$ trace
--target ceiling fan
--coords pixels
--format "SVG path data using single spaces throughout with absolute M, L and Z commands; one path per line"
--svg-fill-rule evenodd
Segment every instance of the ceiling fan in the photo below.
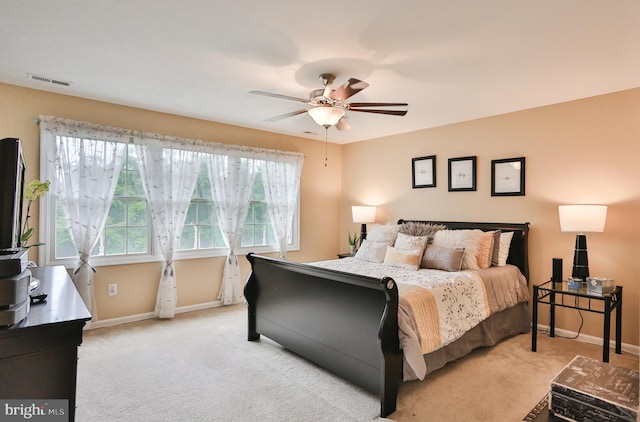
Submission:
M 351 129 L 351 124 L 347 121 L 346 111 L 362 112 L 400 116 L 405 116 L 408 110 L 393 110 L 381 109 L 377 107 L 408 107 L 407 103 L 354 102 L 348 103 L 344 101 L 350 97 L 368 87 L 368 83 L 357 79 L 351 78 L 341 86 L 334 90 L 332 84 L 336 76 L 332 74 L 326 73 L 320 75 L 324 88 L 311 91 L 308 99 L 300 98 L 262 91 L 250 91 L 250 93 L 301 102 L 306 104 L 310 107 L 269 118 L 264 121 L 271 122 L 306 113 L 319 125 L 328 128 L 333 125 L 339 130 Z

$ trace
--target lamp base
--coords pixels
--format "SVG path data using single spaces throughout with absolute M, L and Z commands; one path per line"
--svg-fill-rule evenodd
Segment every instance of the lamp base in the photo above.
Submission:
M 576 237 L 576 242 L 575 247 L 573 264 L 572 271 L 572 278 L 581 278 L 585 283 L 588 276 L 589 278 L 589 271 L 587 249 L 586 236 L 583 234 L 577 234 Z
M 361 226 L 360 240 L 360 244 L 361 246 L 363 242 L 366 238 L 367 234 L 366 223 L 362 223 Z

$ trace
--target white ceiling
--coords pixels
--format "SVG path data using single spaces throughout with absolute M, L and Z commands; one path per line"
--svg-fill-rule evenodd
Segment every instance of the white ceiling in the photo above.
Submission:
M 409 113 L 404 117 L 347 112 L 353 128 L 342 132 L 330 127 L 328 141 L 339 143 L 353 142 L 623 90 L 640 86 L 640 0 L 404 0 L 327 0 L 313 3 L 299 0 L 55 0 L 3 1 L 0 7 L 0 82 L 263 130 L 323 140 L 326 133 L 305 114 L 272 123 L 263 120 L 301 108 L 301 103 L 249 94 L 249 90 L 262 90 L 303 98 L 322 85 L 319 73 L 336 73 L 336 86 L 353 77 L 367 81 L 371 86 L 349 99 L 358 102 L 409 102 Z M 29 73 L 71 82 L 68 88 L 26 78 Z

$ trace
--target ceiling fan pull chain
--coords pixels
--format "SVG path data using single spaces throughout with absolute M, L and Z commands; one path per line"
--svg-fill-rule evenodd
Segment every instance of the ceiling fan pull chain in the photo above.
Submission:
M 324 126 L 325 128 L 325 162 L 324 166 L 327 167 L 327 163 L 328 159 L 327 157 L 328 139 L 328 126 Z

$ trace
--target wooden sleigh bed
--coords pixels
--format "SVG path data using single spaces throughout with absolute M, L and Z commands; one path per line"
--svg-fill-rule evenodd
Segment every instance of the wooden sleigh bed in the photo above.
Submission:
M 380 397 L 381 416 L 386 417 L 395 411 L 399 385 L 403 378 L 403 352 L 400 344 L 398 319 L 399 301 L 398 286 L 392 277 L 377 278 L 250 254 L 247 254 L 252 270 L 245 287 L 245 296 L 248 306 L 248 341 L 255 341 L 263 334 L 293 352 L 309 360 Z M 479 347 L 490 346 L 504 338 L 529 331 L 530 323 L 527 301 L 493 314 L 467 332 L 459 339 L 423 356 L 429 373 Z M 418 221 L 424 223 L 445 225 L 449 230 L 466 229 L 479 229 L 485 231 L 513 232 L 507 263 L 517 266 L 528 280 L 528 224 L 448 222 L 434 221 Z M 410 221 L 400 220 L 400 224 Z

